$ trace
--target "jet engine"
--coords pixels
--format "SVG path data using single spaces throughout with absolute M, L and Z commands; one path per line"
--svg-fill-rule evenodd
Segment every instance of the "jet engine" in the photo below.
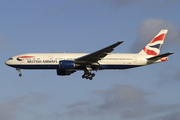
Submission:
M 66 60 L 63 60 L 59 61 L 59 69 L 74 69 L 75 68 L 75 64 L 74 61 Z
M 57 69 L 57 75 L 64 76 L 65 75 L 69 75 L 77 71 L 73 70 L 65 70 Z

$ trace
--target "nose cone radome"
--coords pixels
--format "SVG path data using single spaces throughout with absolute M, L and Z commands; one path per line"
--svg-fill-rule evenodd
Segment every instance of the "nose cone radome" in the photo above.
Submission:
M 8 66 L 12 64 L 11 60 L 7 60 L 5 63 L 7 66 L 8 64 Z
M 8 60 L 4 63 L 7 65 L 9 65 L 9 60 Z

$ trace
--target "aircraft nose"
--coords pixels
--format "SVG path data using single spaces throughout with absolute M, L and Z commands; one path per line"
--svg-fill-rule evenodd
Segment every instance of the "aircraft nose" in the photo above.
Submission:
M 9 65 L 9 60 L 8 60 L 4 63 L 7 65 Z

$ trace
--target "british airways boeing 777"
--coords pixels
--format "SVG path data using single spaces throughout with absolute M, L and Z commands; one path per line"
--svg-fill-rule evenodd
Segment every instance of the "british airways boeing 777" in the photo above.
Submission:
M 8 59 L 5 63 L 7 65 L 16 68 L 19 72 L 19 76 L 22 76 L 21 71 L 21 69 L 54 69 L 57 71 L 57 75 L 69 75 L 77 71 L 77 70 L 81 70 L 85 71 L 81 78 L 84 78 L 92 80 L 95 75 L 95 74 L 90 71 L 96 70 L 95 71 L 99 70 L 110 69 L 126 69 L 143 66 L 160 62 L 167 61 L 169 55 L 174 54 L 172 53 L 167 53 L 159 55 L 161 47 L 163 43 L 168 30 L 164 29 L 163 29 L 138 53 L 136 54 L 127 54 L 111 53 L 114 49 L 116 47 L 124 41 L 120 41 L 116 43 L 97 51 L 92 53 L 31 53 L 14 56 Z

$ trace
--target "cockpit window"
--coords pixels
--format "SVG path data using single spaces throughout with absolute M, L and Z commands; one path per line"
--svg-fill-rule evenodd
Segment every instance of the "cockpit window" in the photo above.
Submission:
M 9 58 L 8 60 L 13 60 L 13 58 Z

